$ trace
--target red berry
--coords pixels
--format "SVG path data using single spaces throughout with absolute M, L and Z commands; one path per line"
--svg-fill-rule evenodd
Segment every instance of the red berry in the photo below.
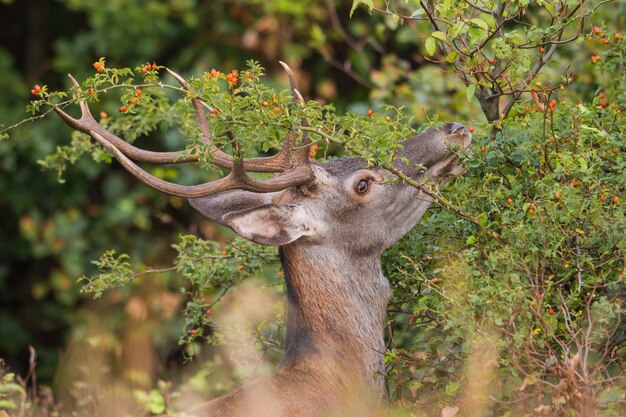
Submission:
M 607 201 L 606 200 L 606 197 L 603 195 L 600 196 L 600 201 L 603 202 Z
M 486 147 L 484 144 L 481 148 L 481 152 L 484 153 L 486 152 Z
M 137 89 L 136 92 L 137 97 L 141 97 L 141 96 L 143 92 L 141 89 Z
M 470 126 L 468 129 L 470 132 L 471 133 L 473 133 L 475 130 L 475 128 Z
M 600 38 L 604 38 L 605 36 L 605 34 L 604 33 L 600 33 L 599 36 Z
M 34 90 L 37 92 L 35 93 L 39 93 L 41 91 L 41 87 L 39 85 L 35 85 L 34 88 Z
M 36 95 L 37 93 L 35 89 L 31 89 L 31 93 L 32 95 Z
M 600 32 L 600 28 L 597 26 L 593 26 L 593 32 L 594 34 L 598 34 Z
M 513 204 L 513 199 L 509 198 L 508 197 L 507 202 L 510 206 L 511 205 Z
M 367 115 L 371 117 L 373 115 L 374 111 L 370 108 L 369 110 L 368 108 Z
M 121 106 L 119 109 L 119 111 L 123 113 L 127 112 L 128 108 L 125 106 Z
M 239 265 L 237 268 L 238 271 L 243 271 L 244 267 L 243 265 Z
M 596 64 L 600 60 L 600 56 L 598 55 L 593 55 L 591 58 L 592 63 Z
M 195 335 L 199 332 L 195 329 L 192 329 L 190 333 L 193 335 Z
M 608 39 L 604 39 L 603 41 L 603 45 L 604 43 L 605 45 L 609 43 Z
M 496 62 L 495 61 L 494 59 L 488 59 L 488 63 L 492 65 Z
M 600 100 L 599 103 L 602 108 L 606 108 L 607 107 L 607 103 L 603 100 Z
M 545 53 L 545 48 L 543 47 L 542 46 L 539 50 L 541 54 Z

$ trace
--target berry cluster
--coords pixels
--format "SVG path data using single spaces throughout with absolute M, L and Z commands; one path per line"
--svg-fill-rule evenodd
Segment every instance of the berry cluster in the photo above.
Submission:
M 226 75 L 226 79 L 229 83 L 229 84 L 233 86 L 237 84 L 239 72 L 235 69 L 233 69 L 230 73 Z
M 151 70 L 157 70 L 158 68 L 157 64 L 153 62 L 151 63 L 146 63 L 146 65 L 141 67 L 141 71 L 142 73 L 146 73 Z
M 94 69 L 99 73 L 101 73 L 105 71 L 105 64 L 103 60 L 95 62 L 92 64 Z

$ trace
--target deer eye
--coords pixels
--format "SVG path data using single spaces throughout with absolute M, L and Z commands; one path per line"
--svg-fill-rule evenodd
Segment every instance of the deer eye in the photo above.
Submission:
M 356 190 L 357 193 L 362 195 L 368 192 L 369 188 L 370 182 L 366 180 L 360 180 L 357 185 L 355 190 Z

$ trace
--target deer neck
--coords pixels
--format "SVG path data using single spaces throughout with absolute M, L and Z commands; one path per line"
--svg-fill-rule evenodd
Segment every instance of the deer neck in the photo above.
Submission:
M 384 324 L 389 291 L 388 282 L 383 275 L 378 255 L 356 257 L 333 248 L 294 243 L 280 248 L 280 258 L 285 274 L 288 299 L 288 317 L 286 350 L 282 368 L 314 373 L 328 379 L 344 385 L 357 385 L 375 393 L 379 398 L 384 395 L 383 362 L 385 348 L 384 339 Z

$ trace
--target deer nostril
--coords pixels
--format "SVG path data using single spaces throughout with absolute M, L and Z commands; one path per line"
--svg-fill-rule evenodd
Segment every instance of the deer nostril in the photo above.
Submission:
M 443 129 L 444 132 L 450 134 L 459 134 L 463 135 L 467 132 L 467 128 L 464 124 L 456 122 L 452 122 L 446 124 Z

